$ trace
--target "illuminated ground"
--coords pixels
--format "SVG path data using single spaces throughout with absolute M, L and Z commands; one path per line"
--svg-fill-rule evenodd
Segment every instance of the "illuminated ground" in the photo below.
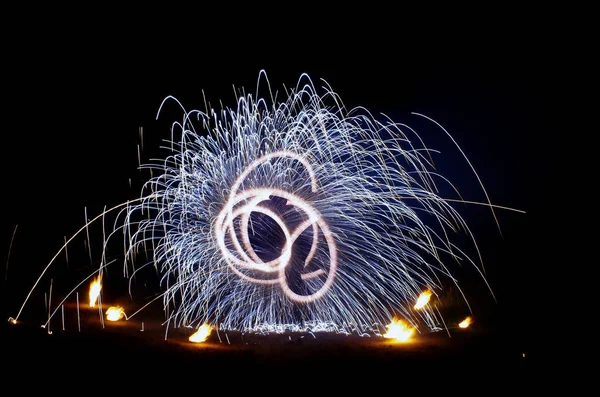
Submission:
M 414 335 L 410 343 L 400 343 L 381 337 L 363 337 L 330 333 L 241 334 L 237 332 L 212 332 L 206 342 L 197 344 L 187 341 L 192 332 L 186 329 L 170 329 L 165 341 L 165 328 L 157 321 L 134 319 L 101 323 L 93 309 L 83 309 L 79 325 L 71 318 L 66 322 L 64 331 L 60 320 L 52 322 L 52 333 L 33 324 L 5 325 L 4 362 L 10 364 L 3 374 L 8 378 L 27 374 L 28 378 L 50 383 L 59 389 L 89 381 L 102 389 L 112 375 L 125 381 L 121 386 L 133 391 L 153 390 L 168 384 L 183 391 L 204 391 L 212 382 L 235 391 L 251 391 L 259 387 L 274 387 L 283 382 L 292 390 L 303 387 L 314 391 L 316 380 L 326 383 L 331 390 L 353 390 L 355 385 L 367 383 L 381 391 L 399 385 L 407 379 L 457 380 L 454 387 L 476 380 L 497 381 L 504 386 L 513 385 L 520 387 L 531 379 L 533 372 L 532 357 L 513 344 L 511 336 L 474 327 Z

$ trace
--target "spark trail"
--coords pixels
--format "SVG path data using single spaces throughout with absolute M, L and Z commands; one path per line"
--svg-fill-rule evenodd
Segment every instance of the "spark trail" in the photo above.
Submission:
M 182 120 L 173 123 L 168 156 L 163 160 L 142 166 L 156 175 L 144 184 L 139 199 L 106 211 L 119 210 L 114 231 L 107 236 L 104 246 L 113 238 L 124 243 L 124 275 L 131 278 L 141 267 L 154 266 L 159 276 L 166 322 L 177 327 L 196 327 L 211 323 L 224 330 L 256 331 L 267 330 L 332 330 L 363 333 L 382 332 L 396 316 L 435 329 L 443 322 L 440 313 L 430 306 L 414 311 L 415 302 L 424 289 L 438 294 L 447 282 L 460 289 L 460 281 L 452 275 L 452 264 L 469 262 L 479 273 L 487 286 L 480 254 L 475 260 L 467 256 L 464 249 L 453 243 L 452 235 L 465 233 L 479 251 L 467 224 L 451 203 L 475 203 L 461 199 L 438 196 L 438 185 L 445 184 L 456 191 L 451 182 L 434 169 L 433 154 L 413 128 L 387 119 L 379 120 L 363 107 L 347 111 L 338 95 L 325 83 L 320 94 L 308 75 L 302 75 L 294 89 L 286 89 L 282 102 L 270 89 L 266 98 L 250 95 L 238 93 L 236 107 L 187 111 L 176 98 L 168 96 L 159 107 L 159 117 L 164 106 L 174 102 L 182 112 Z M 437 122 L 415 112 L 420 117 L 449 135 Z M 152 253 L 148 261 L 140 263 L 143 251 Z M 494 207 L 489 200 L 485 203 L 495 219 Z M 476 173 L 482 191 L 488 196 Z

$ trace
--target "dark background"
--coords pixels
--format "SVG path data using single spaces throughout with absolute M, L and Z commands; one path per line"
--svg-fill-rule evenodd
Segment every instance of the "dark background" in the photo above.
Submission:
M 446 37 L 442 34 L 427 43 L 392 32 L 344 41 L 325 35 L 322 40 L 290 39 L 285 47 L 268 40 L 221 40 L 204 32 L 187 33 L 186 40 L 160 34 L 147 36 L 141 28 L 124 35 L 99 34 L 93 29 L 60 29 L 40 29 L 9 43 L 5 51 L 5 103 L 3 107 L 2 178 L 4 204 L 0 245 L 3 291 L 3 317 L 15 315 L 33 282 L 65 241 L 83 225 L 86 209 L 89 219 L 112 206 L 138 196 L 140 183 L 148 176 L 136 169 L 140 127 L 145 135 L 143 161 L 161 153 L 155 148 L 167 137 L 171 122 L 180 120 L 180 113 L 165 113 L 156 121 L 156 114 L 162 100 L 169 95 L 177 97 L 188 110 L 204 108 L 203 92 L 214 109 L 235 105 L 234 87 L 254 92 L 260 70 L 265 69 L 273 90 L 294 86 L 302 73 L 308 73 L 318 87 L 322 77 L 340 96 L 348 108 L 362 105 L 375 114 L 384 113 L 397 121 L 411 122 L 417 120 L 410 112 L 423 113 L 440 123 L 454 137 L 477 171 L 493 203 L 525 211 L 526 215 L 498 209 L 501 235 L 489 211 L 470 206 L 463 212 L 479 243 L 491 285 L 499 301 L 492 309 L 500 328 L 506 329 L 523 346 L 533 345 L 532 334 L 542 320 L 539 296 L 543 275 L 556 256 L 549 249 L 549 231 L 543 186 L 547 178 L 548 146 L 558 83 L 547 84 L 554 73 L 547 42 L 534 36 L 506 35 Z M 422 133 L 427 146 L 443 151 L 437 164 L 441 173 L 457 184 L 465 198 L 480 201 L 486 199 L 450 141 L 438 130 L 430 126 Z M 86 261 L 72 250 L 73 260 Z

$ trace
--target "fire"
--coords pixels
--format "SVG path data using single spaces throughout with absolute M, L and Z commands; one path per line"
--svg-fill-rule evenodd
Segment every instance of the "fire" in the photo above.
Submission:
M 101 278 L 99 277 L 92 281 L 89 291 L 89 306 L 93 308 L 96 304 L 98 298 L 102 287 L 101 284 Z
M 391 323 L 386 326 L 388 331 L 383 335 L 385 338 L 389 338 L 394 339 L 400 342 L 404 342 L 408 341 L 413 334 L 415 329 L 402 320 L 393 319 Z
M 463 321 L 458 324 L 459 327 L 461 328 L 465 328 L 469 327 L 472 322 L 472 318 L 469 316 L 467 316 Z
M 124 308 L 120 306 L 112 306 L 108 308 L 106 312 L 106 316 L 107 320 L 112 321 L 117 321 L 124 317 Z
M 414 309 L 418 310 L 424 307 L 429 301 L 432 294 L 432 292 L 428 290 L 423 292 L 422 292 L 418 298 L 416 303 L 414 307 Z
M 211 326 L 207 324 L 203 324 L 196 332 L 189 337 L 189 341 L 196 343 L 200 343 L 206 341 L 211 332 L 212 328 Z

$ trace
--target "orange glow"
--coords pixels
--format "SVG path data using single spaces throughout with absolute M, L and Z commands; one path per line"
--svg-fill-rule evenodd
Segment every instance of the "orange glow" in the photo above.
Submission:
M 467 316 L 463 321 L 458 324 L 459 327 L 462 328 L 468 328 L 471 324 L 472 322 L 472 318 L 469 316 Z
M 203 324 L 196 332 L 189 337 L 189 341 L 196 343 L 200 343 L 206 341 L 212 330 L 211 326 L 207 324 Z
M 112 321 L 117 321 L 124 317 L 124 308 L 120 306 L 112 306 L 108 308 L 106 312 L 106 316 L 107 320 Z
M 101 284 L 101 277 L 98 277 L 92 281 L 89 291 L 89 306 L 93 308 L 94 307 L 95 307 L 97 301 L 102 287 Z
M 390 338 L 400 342 L 405 342 L 409 340 L 414 333 L 415 329 L 402 320 L 398 320 L 394 319 L 391 323 L 386 326 L 388 331 L 383 335 L 386 338 Z
M 432 292 L 428 290 L 423 292 L 422 292 L 418 298 L 416 304 L 414 305 L 414 309 L 418 310 L 424 307 L 429 301 L 432 294 Z

